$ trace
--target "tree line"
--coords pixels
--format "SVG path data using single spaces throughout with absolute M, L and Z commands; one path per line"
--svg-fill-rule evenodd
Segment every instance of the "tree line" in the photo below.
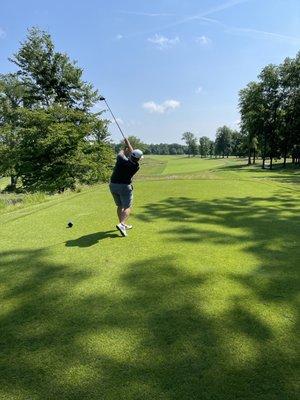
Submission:
M 17 68 L 16 72 L 0 75 L 0 176 L 10 176 L 10 184 L 8 189 L 14 191 L 20 186 L 27 191 L 36 191 L 61 192 L 68 188 L 74 189 L 77 182 L 89 184 L 108 179 L 114 154 L 113 150 L 109 142 L 108 121 L 101 118 L 101 113 L 92 113 L 92 108 L 99 99 L 99 95 L 92 85 L 82 79 L 83 70 L 65 54 L 56 51 L 50 34 L 33 27 L 28 33 L 27 38 L 10 60 Z
M 245 137 L 241 132 L 231 129 L 225 125 L 218 128 L 215 136 L 216 136 L 215 140 L 212 140 L 206 136 L 198 138 L 191 132 L 185 132 L 182 136 L 182 140 L 185 141 L 187 149 L 187 154 L 190 156 L 195 156 L 199 154 L 202 157 L 227 157 L 231 156 L 240 157 L 244 157 L 247 153 L 247 143 Z
M 233 130 L 226 126 L 218 128 L 216 135 L 216 139 L 212 140 L 206 136 L 204 136 L 197 138 L 192 132 L 186 132 L 182 135 L 182 139 L 185 144 L 172 143 L 172 144 L 165 143 L 155 144 L 147 144 L 143 142 L 135 136 L 129 136 L 130 142 L 132 143 L 133 147 L 141 149 L 145 154 L 164 155 L 183 155 L 194 156 L 198 155 L 201 157 L 226 157 L 230 156 L 245 157 L 248 153 L 247 141 L 244 135 L 240 131 Z M 123 144 L 122 142 L 114 145 L 116 153 L 122 148 Z
M 257 155 L 261 155 L 263 168 L 265 167 L 266 158 L 270 159 L 270 169 L 275 158 L 282 158 L 284 167 L 288 157 L 291 157 L 293 163 L 300 164 L 300 51 L 295 58 L 287 58 L 279 65 L 275 65 L 271 64 L 265 67 L 258 76 L 258 81 L 249 83 L 246 87 L 240 91 L 239 98 L 239 105 L 241 116 L 241 132 L 246 136 L 248 144 L 248 164 L 255 163 Z

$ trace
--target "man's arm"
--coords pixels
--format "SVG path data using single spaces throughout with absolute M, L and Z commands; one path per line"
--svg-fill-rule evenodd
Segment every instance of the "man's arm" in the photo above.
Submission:
M 127 160 L 127 158 L 126 149 L 122 150 L 124 149 L 121 149 L 118 154 L 117 157 L 123 159 L 123 160 Z
M 129 141 L 126 137 L 125 140 L 124 138 L 125 144 L 131 154 L 133 151 L 134 150 Z

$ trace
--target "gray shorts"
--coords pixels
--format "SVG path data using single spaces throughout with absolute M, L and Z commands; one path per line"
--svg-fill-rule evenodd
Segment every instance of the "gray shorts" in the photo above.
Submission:
M 114 183 L 110 183 L 109 186 L 111 192 L 113 196 L 116 206 L 124 208 L 124 209 L 129 208 L 132 206 L 133 198 L 133 189 L 132 185 Z

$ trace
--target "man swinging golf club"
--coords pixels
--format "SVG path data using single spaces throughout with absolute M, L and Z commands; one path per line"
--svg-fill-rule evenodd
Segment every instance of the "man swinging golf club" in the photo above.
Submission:
M 138 149 L 133 149 L 128 139 L 124 137 L 125 145 L 124 150 L 121 150 L 117 156 L 116 163 L 111 177 L 109 186 L 117 207 L 117 212 L 119 223 L 116 227 L 120 232 L 123 237 L 127 236 L 127 230 L 132 228 L 132 225 L 127 225 L 126 222 L 130 214 L 132 205 L 133 197 L 132 177 L 139 169 L 139 162 L 143 155 L 142 151 Z
M 117 212 L 119 220 L 119 224 L 116 227 L 124 237 L 127 236 L 127 229 L 131 229 L 132 225 L 126 225 L 126 221 L 130 214 L 133 198 L 133 188 L 131 184 L 133 175 L 139 170 L 139 162 L 143 155 L 142 151 L 138 149 L 134 150 L 129 141 L 125 136 L 120 126 L 105 97 L 101 96 L 100 95 L 99 100 L 104 101 L 125 141 L 125 149 L 118 154 L 115 166 L 110 181 L 110 190 L 114 198 L 117 208 Z

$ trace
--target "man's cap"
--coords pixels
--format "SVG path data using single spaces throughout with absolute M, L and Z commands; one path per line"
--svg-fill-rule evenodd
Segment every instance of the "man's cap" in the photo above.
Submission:
M 143 152 L 141 150 L 137 149 L 135 149 L 131 154 L 131 156 L 137 159 L 139 159 L 143 158 Z

